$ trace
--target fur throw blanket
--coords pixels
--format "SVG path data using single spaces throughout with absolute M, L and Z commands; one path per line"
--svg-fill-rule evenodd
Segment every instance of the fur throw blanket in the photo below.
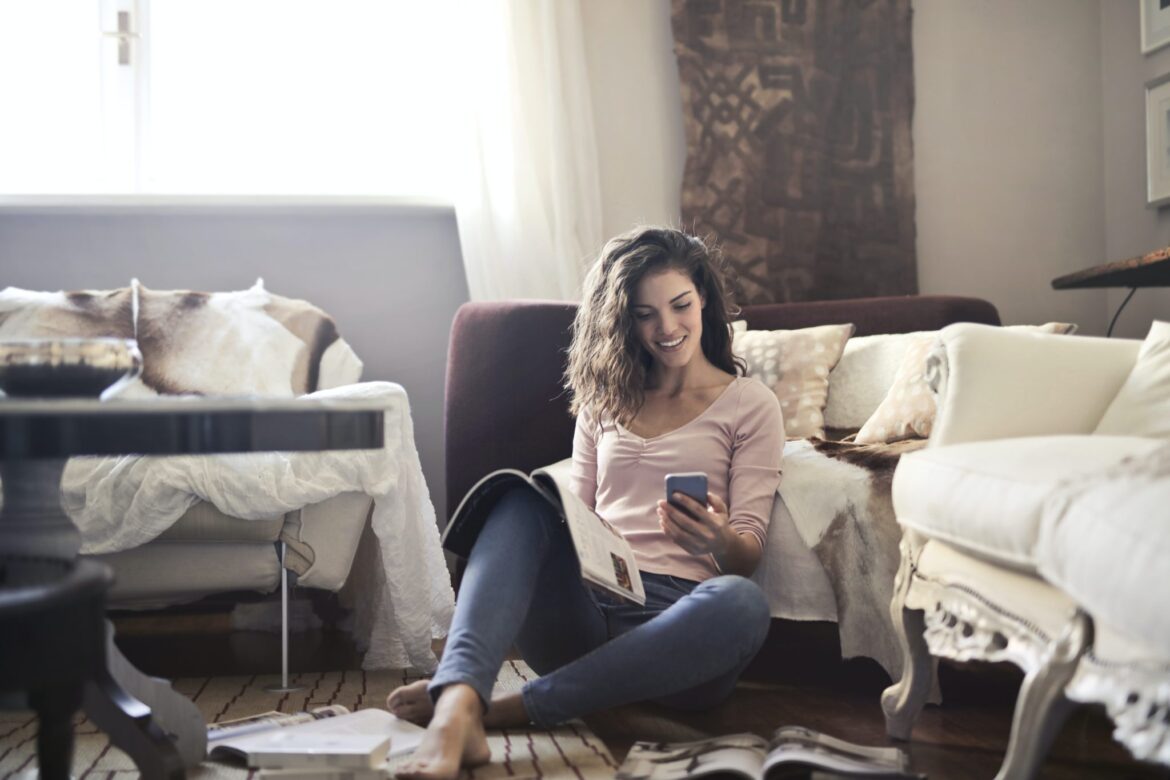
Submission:
M 842 653 L 844 657 L 868 656 L 878 661 L 895 682 L 902 672 L 902 657 L 890 614 L 895 576 L 900 562 L 899 543 L 902 535 L 892 508 L 891 489 L 893 473 L 901 454 L 925 447 L 925 440 L 910 440 L 889 444 L 867 445 L 813 439 L 790 441 L 785 448 L 783 481 L 779 489 L 801 537 L 823 566 L 835 595 Z
M 105 291 L 39 292 L 9 287 L 0 291 L 0 339 L 107 337 L 136 339 L 143 358 L 143 375 L 122 395 L 193 394 L 205 395 L 244 394 L 290 397 L 354 382 L 360 378 L 362 364 L 347 343 L 339 337 L 333 318 L 308 302 L 270 294 L 259 279 L 251 289 L 233 292 L 157 291 L 148 289 L 134 281 L 129 287 Z

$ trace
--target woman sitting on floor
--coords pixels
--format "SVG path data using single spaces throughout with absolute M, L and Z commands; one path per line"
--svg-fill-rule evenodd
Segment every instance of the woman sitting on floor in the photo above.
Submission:
M 780 407 L 773 393 L 758 381 L 738 376 L 731 348 L 727 299 L 718 255 L 699 240 L 675 230 L 650 227 L 609 241 L 586 281 L 584 299 L 575 319 L 566 380 L 576 418 L 572 470 L 572 491 L 623 534 L 635 552 L 648 600 L 642 608 L 586 588 L 568 534 L 556 510 L 528 485 L 506 493 L 493 508 L 469 556 L 448 641 L 434 678 L 399 688 L 388 698 L 388 708 L 399 717 L 429 724 L 425 738 L 399 777 L 455 778 L 461 768 L 490 760 L 484 727 L 550 726 L 602 709 L 645 700 L 688 709 L 707 708 L 724 700 L 766 637 L 770 612 L 761 590 L 749 580 L 760 559 L 780 471 L 784 435 Z M 522 691 L 491 700 L 492 686 L 512 643 L 540 677 L 525 684 Z M 663 501 L 665 474 L 700 471 L 708 475 L 708 500 L 702 504 L 678 493 Z

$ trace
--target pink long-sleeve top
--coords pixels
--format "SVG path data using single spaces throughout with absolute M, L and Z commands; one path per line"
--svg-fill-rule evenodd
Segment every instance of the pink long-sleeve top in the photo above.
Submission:
M 665 496 L 664 478 L 669 473 L 702 472 L 708 475 L 708 490 L 728 502 L 731 527 L 738 533 L 752 535 L 763 549 L 775 493 L 780 481 L 784 433 L 780 406 L 774 394 L 758 380 L 738 376 L 702 414 L 675 430 L 650 438 L 642 438 L 610 420 L 598 426 L 596 418 L 586 410 L 578 416 L 575 431 L 570 488 L 594 511 L 620 531 L 633 548 L 640 570 L 703 582 L 719 572 L 711 555 L 695 556 L 682 549 L 661 530 L 656 513 L 656 502 Z

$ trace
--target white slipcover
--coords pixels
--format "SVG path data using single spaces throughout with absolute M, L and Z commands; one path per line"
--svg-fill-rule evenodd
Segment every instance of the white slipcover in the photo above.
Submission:
M 1081 603 L 1096 619 L 1154 647 L 1170 649 L 1170 445 L 1164 444 L 1148 454 L 1129 459 L 1087 480 L 1071 480 L 1059 486 L 1047 502 L 1039 531 L 1037 555 L 1040 574 Z
M 1161 442 L 1137 437 L 1085 436 L 1045 436 L 973 442 L 923 450 L 903 456 L 893 479 L 893 504 L 900 523 L 929 537 L 943 540 L 959 549 L 989 560 L 1030 572 L 1036 570 L 1036 542 L 1044 500 L 1063 479 L 1092 476 L 1128 456 L 1152 452 Z

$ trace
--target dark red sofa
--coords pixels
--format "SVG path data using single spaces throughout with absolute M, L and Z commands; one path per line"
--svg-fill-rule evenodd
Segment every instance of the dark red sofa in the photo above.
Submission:
M 574 422 L 568 412 L 568 398 L 561 384 L 575 303 L 524 300 L 501 302 L 476 302 L 465 304 L 457 311 L 451 330 L 446 380 L 445 421 L 446 491 L 448 517 L 469 488 L 480 478 L 494 469 L 508 467 L 527 471 L 570 456 Z M 751 329 L 792 329 L 832 323 L 854 323 L 857 336 L 936 329 L 961 321 L 999 325 L 999 315 L 993 304 L 980 299 L 950 296 L 910 296 L 748 306 L 741 313 Z

